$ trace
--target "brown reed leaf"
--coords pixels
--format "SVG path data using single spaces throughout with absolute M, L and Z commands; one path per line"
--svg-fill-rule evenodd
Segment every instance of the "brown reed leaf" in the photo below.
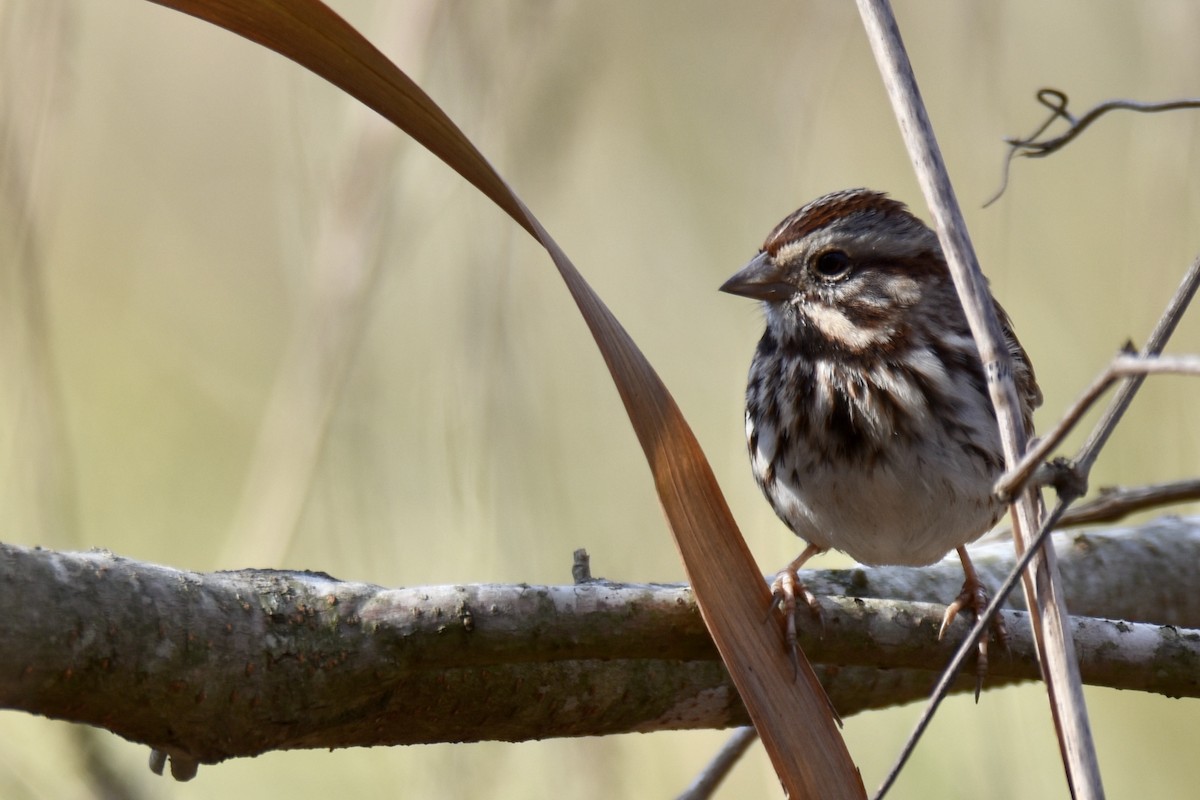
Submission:
M 846 749 L 822 688 L 804 657 L 795 675 L 778 626 L 765 624 L 770 600 L 766 584 L 739 532 L 708 463 L 693 434 L 665 386 L 624 329 L 529 210 L 454 123 L 415 83 L 339 16 L 316 0 L 151 0 L 232 31 L 281 54 L 321 76 L 390 120 L 474 185 L 545 246 L 587 322 L 618 389 L 653 474 L 658 494 L 708 628 L 763 740 L 784 787 L 791 797 L 865 797 L 862 781 Z

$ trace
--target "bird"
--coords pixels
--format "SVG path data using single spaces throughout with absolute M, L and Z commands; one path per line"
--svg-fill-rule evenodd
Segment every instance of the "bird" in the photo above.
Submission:
M 807 546 L 772 581 L 773 604 L 787 616 L 787 642 L 796 651 L 795 607 L 798 595 L 817 613 L 817 602 L 796 572 L 814 556 L 835 548 L 865 565 L 929 565 L 956 551 L 965 573 L 962 591 L 946 609 L 939 638 L 961 610 L 981 614 L 988 596 L 965 547 L 995 525 L 1007 507 L 991 488 L 1005 468 L 1000 436 L 981 361 L 936 234 L 903 204 L 881 192 L 859 188 L 828 193 L 799 208 L 773 228 L 756 255 L 720 287 L 720 291 L 760 301 L 766 325 L 751 361 L 745 402 L 745 430 L 753 476 L 775 513 Z M 1016 337 L 1008 313 L 992 298 L 1011 360 L 1021 416 L 1028 432 L 1042 397 L 1030 360 Z M 987 639 L 980 642 L 977 669 L 986 672 Z M 994 630 L 1002 645 L 1006 636 L 1002 624 Z

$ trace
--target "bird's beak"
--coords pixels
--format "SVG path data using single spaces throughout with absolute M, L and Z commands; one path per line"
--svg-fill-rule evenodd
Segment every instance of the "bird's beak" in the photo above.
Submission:
M 719 291 L 765 301 L 783 301 L 795 294 L 795 288 L 785 280 L 785 276 L 767 252 L 760 252 L 753 260 L 732 276 L 720 287 Z

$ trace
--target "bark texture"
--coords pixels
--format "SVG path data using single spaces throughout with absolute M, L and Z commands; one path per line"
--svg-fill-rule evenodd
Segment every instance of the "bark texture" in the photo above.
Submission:
M 0 706 L 95 725 L 169 755 L 183 778 L 194 765 L 281 749 L 539 738 L 740 725 L 749 721 L 709 638 L 687 586 L 593 582 L 564 586 L 473 585 L 387 589 L 310 572 L 251 570 L 200 574 L 132 561 L 105 552 L 67 553 L 0 545 Z M 1057 541 L 1085 681 L 1182 697 L 1200 694 L 1200 598 L 1193 566 L 1200 561 L 1200 519 L 1167 519 L 1136 529 L 1063 535 Z M 944 642 L 935 637 L 943 606 L 958 590 L 962 573 L 949 562 L 927 569 L 867 568 L 807 573 L 810 588 L 823 598 L 824 632 L 802 612 L 802 645 L 842 715 L 923 698 L 966 626 L 960 621 Z M 1038 677 L 1024 612 L 1008 611 L 1012 658 L 992 658 L 988 685 Z M 1011 557 L 1008 544 L 978 547 L 976 563 L 994 585 Z

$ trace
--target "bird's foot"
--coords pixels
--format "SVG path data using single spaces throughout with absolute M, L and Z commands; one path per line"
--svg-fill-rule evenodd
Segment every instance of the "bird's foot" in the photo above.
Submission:
M 824 622 L 820 607 L 816 598 L 800 580 L 796 568 L 790 565 L 777 574 L 770 586 L 772 594 L 772 602 L 768 615 L 777 609 L 784 615 L 786 622 L 786 642 L 789 649 L 795 675 L 799 669 L 799 649 L 795 616 L 797 605 L 797 597 L 802 597 L 814 619 L 821 626 L 821 635 L 824 636 Z
M 959 595 L 946 609 L 938 636 L 939 640 L 943 638 L 947 630 L 961 611 L 967 610 L 978 619 L 986 611 L 989 601 L 988 592 L 975 574 L 968 574 Z M 988 652 L 989 638 L 994 637 L 1001 650 L 1007 649 L 1009 634 L 1001 617 L 997 614 L 992 620 L 989 634 L 982 635 L 977 646 L 976 673 L 976 687 L 975 696 L 977 702 L 988 668 Z

